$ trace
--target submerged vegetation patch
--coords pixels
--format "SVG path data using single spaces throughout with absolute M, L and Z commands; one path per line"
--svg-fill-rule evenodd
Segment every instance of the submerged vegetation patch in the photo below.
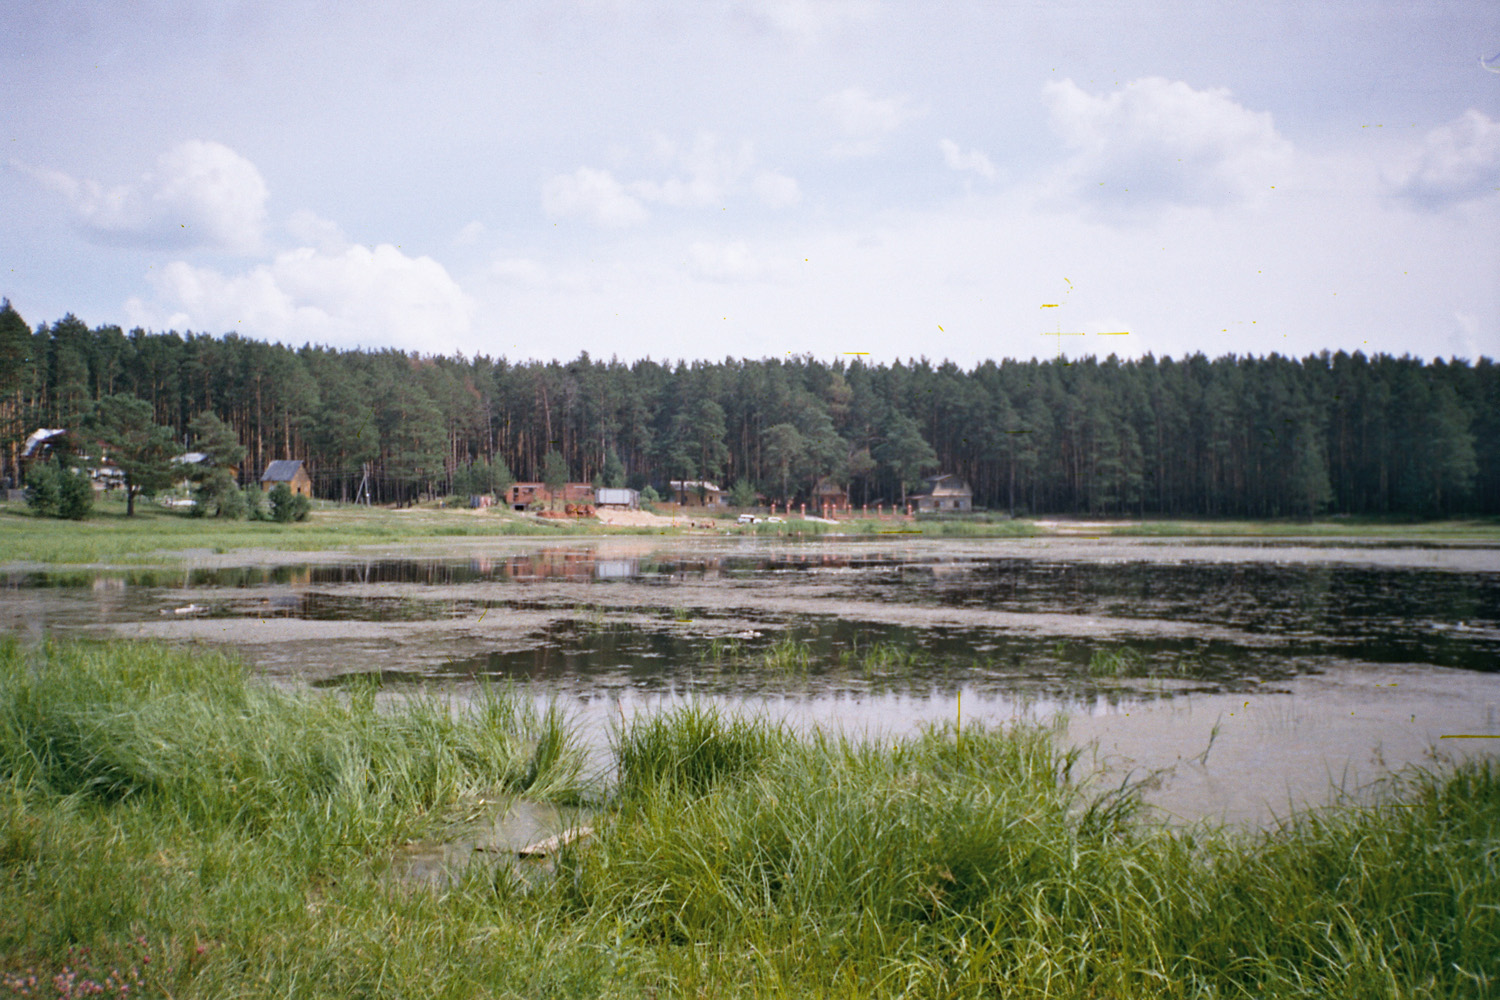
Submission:
M 1205 997 L 1486 997 L 1500 988 L 1500 770 L 1492 759 L 1393 779 L 1389 800 L 1298 815 L 1270 832 L 1146 825 L 1131 787 L 1100 793 L 1047 727 L 936 726 L 904 740 L 866 742 L 697 705 L 621 720 L 612 737 L 606 787 L 584 780 L 581 743 L 565 719 L 503 690 L 482 690 L 467 704 L 392 695 L 370 682 L 323 694 L 265 687 L 226 658 L 147 645 L 43 644 L 3 641 L 0 654 L 0 996 L 42 995 L 58 976 L 145 996 L 662 997 L 666 996 Z M 555 801 L 594 797 L 593 837 L 563 846 L 550 878 L 518 880 L 487 859 L 460 866 L 440 887 L 403 883 L 390 860 L 408 839 L 440 830 L 457 805 L 497 789 Z

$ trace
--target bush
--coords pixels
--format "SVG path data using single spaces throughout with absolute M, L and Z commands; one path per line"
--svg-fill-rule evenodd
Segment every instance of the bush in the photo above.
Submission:
M 63 468 L 55 457 L 50 462 L 33 466 L 27 476 L 26 502 L 36 516 L 83 520 L 91 513 L 94 498 L 91 481 L 85 471 Z
M 745 478 L 739 478 L 730 490 L 729 501 L 731 506 L 738 508 L 754 506 L 757 498 L 755 489 Z
M 58 515 L 60 499 L 60 474 L 55 462 L 50 463 L 34 465 L 27 475 L 26 502 L 35 515 L 41 517 L 54 517 Z
M 310 501 L 306 496 L 293 493 L 286 483 L 278 483 L 270 492 L 271 517 L 275 522 L 284 523 L 307 520 L 310 510 Z
M 91 512 L 94 501 L 94 492 L 91 480 L 85 470 L 63 470 L 57 477 L 59 495 L 57 516 L 65 519 L 78 520 L 86 519 Z
M 253 521 L 262 521 L 269 520 L 269 516 L 266 510 L 262 491 L 254 485 L 247 485 L 241 492 L 241 496 L 244 507 L 244 516 Z
M 208 515 L 238 519 L 246 515 L 247 505 L 246 500 L 228 470 L 220 468 L 210 472 L 195 492 L 194 516 L 204 516 Z

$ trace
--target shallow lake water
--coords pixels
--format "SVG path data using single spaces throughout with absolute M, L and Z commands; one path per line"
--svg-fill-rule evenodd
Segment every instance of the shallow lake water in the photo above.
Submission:
M 1500 548 L 1477 546 L 1161 542 L 1113 539 L 942 540 L 822 539 L 800 543 L 751 539 L 617 537 L 588 542 L 498 541 L 371 552 L 189 557 L 169 569 L 10 569 L 1 575 L 0 625 L 29 634 L 106 634 L 227 645 L 276 680 L 334 688 L 373 673 L 393 692 L 421 685 L 462 694 L 478 682 L 512 683 L 569 705 L 596 746 L 617 720 L 696 697 L 787 720 L 869 734 L 902 733 L 928 721 L 1066 720 L 1066 738 L 1091 746 L 1107 780 L 1145 780 L 1150 802 L 1165 815 L 1262 823 L 1335 793 L 1362 794 L 1387 772 L 1433 756 L 1495 752 L 1500 717 Z

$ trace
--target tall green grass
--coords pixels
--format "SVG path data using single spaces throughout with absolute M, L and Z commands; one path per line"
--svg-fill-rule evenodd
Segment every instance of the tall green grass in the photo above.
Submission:
M 748 722 L 698 706 L 637 722 L 617 738 L 624 768 L 620 810 L 593 847 L 568 855 L 556 889 L 563 912 L 598 936 L 615 936 L 652 950 L 681 995 L 735 983 L 728 992 L 823 995 L 1206 997 L 1478 997 L 1500 987 L 1500 770 L 1491 761 L 1468 765 L 1448 778 L 1420 774 L 1405 780 L 1399 802 L 1310 814 L 1266 835 L 1207 828 L 1173 832 L 1136 823 L 1137 797 L 1127 788 L 1096 795 L 1072 779 L 1078 753 L 1058 751 L 1047 730 L 940 727 L 895 743 L 859 742 L 820 734 L 798 740 L 770 723 Z
M 1214 827 L 1162 828 L 1142 823 L 1133 789 L 1098 790 L 1046 727 L 941 726 L 898 741 L 845 738 L 697 705 L 626 720 L 612 733 L 613 789 L 592 821 L 595 837 L 569 845 L 549 876 L 519 880 L 478 859 L 440 889 L 402 883 L 390 861 L 408 837 L 431 833 L 453 803 L 498 790 L 566 798 L 580 794 L 578 750 L 565 721 L 500 692 L 482 693 L 466 708 L 427 698 L 392 701 L 371 686 L 319 697 L 257 685 L 231 660 L 152 646 L 22 645 L 0 641 L 0 996 L 40 995 L 63 970 L 130 996 L 675 997 L 725 996 L 1218 998 L 1494 996 L 1500 989 L 1500 767 L 1492 759 L 1399 779 L 1382 805 L 1338 805 L 1261 833 Z
M 233 824 L 261 831 L 288 817 L 315 813 L 340 842 L 367 842 L 403 831 L 403 822 L 468 793 L 499 790 L 557 794 L 579 787 L 582 757 L 570 747 L 565 721 L 555 708 L 542 714 L 506 692 L 485 689 L 459 712 L 438 698 L 405 699 L 398 712 L 377 709 L 375 685 L 363 684 L 346 699 L 308 696 L 248 682 L 242 666 L 220 655 L 184 653 L 153 645 L 47 644 L 31 651 L 11 639 L 0 642 L 0 777 L 47 793 L 111 803 L 129 800 L 169 803 L 175 813 L 198 825 Z

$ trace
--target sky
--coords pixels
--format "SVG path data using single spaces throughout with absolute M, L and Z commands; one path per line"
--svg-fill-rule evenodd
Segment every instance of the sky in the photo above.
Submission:
M 0 0 L 0 291 L 34 327 L 73 313 L 89 325 L 236 335 L 284 343 L 514 359 L 784 357 L 952 360 L 965 367 L 999 358 L 1307 354 L 1324 350 L 1475 359 L 1500 354 L 1500 3 L 1473 2 L 1014 3 L 949 0 L 628 0 L 384 3 L 91 2 Z

